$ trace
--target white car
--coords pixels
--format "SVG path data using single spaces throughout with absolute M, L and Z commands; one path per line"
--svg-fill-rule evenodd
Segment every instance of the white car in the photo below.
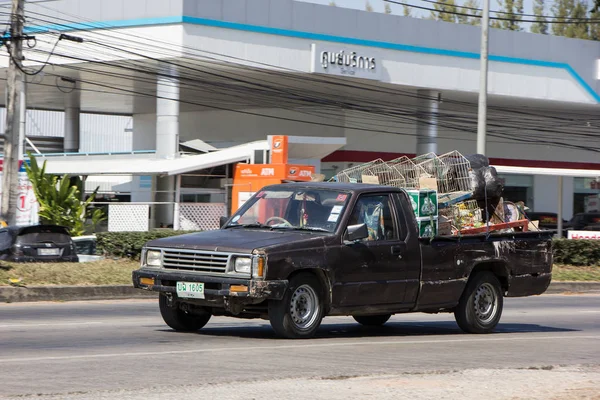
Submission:
M 96 254 L 96 235 L 87 235 L 85 236 L 71 237 L 76 247 L 79 260 L 79 262 L 86 262 L 97 261 L 103 259 L 104 257 Z

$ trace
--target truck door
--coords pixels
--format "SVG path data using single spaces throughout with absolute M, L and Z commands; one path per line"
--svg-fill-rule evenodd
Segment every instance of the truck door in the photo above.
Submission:
M 412 209 L 408 196 L 403 192 L 394 195 L 396 206 L 399 224 L 400 239 L 401 243 L 399 245 L 402 250 L 400 264 L 406 273 L 405 277 L 406 281 L 405 290 L 404 303 L 412 306 L 416 303 L 420 285 L 422 264 L 422 259 L 421 248 L 418 236 L 418 230 L 415 219 L 411 211 Z
M 406 245 L 400 238 L 402 234 L 398 222 L 398 211 L 390 194 L 366 194 L 359 197 L 348 221 L 348 225 L 366 223 L 369 230 L 369 238 L 359 242 L 342 246 L 341 254 L 343 262 L 338 281 L 342 287 L 340 291 L 339 306 L 389 305 L 403 303 L 406 285 L 406 263 L 409 261 L 405 259 Z

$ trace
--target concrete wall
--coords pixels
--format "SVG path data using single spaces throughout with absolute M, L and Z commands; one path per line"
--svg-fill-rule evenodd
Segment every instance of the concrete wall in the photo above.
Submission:
M 187 0 L 184 4 L 185 16 L 213 19 L 241 24 L 256 25 L 322 35 L 355 39 L 370 41 L 370 45 L 381 46 L 372 42 L 383 43 L 384 47 L 398 49 L 397 45 L 405 45 L 404 50 L 399 57 L 412 65 L 421 64 L 424 68 L 410 71 L 418 74 L 425 74 L 440 86 L 446 80 L 453 82 L 457 73 L 454 57 L 458 51 L 468 58 L 460 58 L 460 69 L 466 69 L 475 73 L 478 69 L 477 55 L 479 51 L 480 31 L 478 27 L 421 19 L 326 6 L 288 0 L 269 1 L 243 0 L 236 1 L 216 0 L 204 1 L 201 5 L 193 0 Z M 534 92 L 532 88 L 542 89 L 545 80 L 549 78 L 559 81 L 572 78 L 567 70 L 537 66 L 533 67 L 531 60 L 568 64 L 592 89 L 598 90 L 596 61 L 600 55 L 600 43 L 552 36 L 492 29 L 490 33 L 491 76 L 490 91 L 501 93 L 506 87 L 506 80 L 517 71 L 527 79 L 528 90 L 516 82 L 510 85 L 510 93 Z M 569 99 L 569 93 L 562 93 L 566 88 L 554 83 L 548 98 Z M 451 74 L 438 74 L 432 77 L 427 69 L 429 65 L 445 68 Z M 493 61 L 495 56 L 512 58 L 511 63 Z M 459 83 L 470 82 L 467 76 L 459 76 Z M 421 49 L 419 56 L 409 53 L 417 47 Z M 520 65 L 514 65 L 515 59 L 529 60 Z M 445 52 L 451 51 L 453 57 L 440 56 Z M 399 73 L 406 72 L 395 67 L 391 68 Z M 415 62 L 406 61 L 406 57 L 415 58 Z M 269 56 L 261 52 L 261 57 L 269 58 Z M 285 63 L 290 58 L 280 59 Z M 407 78 L 414 79 L 411 73 Z M 502 70 L 494 77 L 498 69 Z M 397 78 L 390 77 L 392 82 Z M 426 87 L 430 85 L 414 85 Z
M 133 117 L 133 133 L 132 144 L 133 150 L 155 150 L 156 146 L 156 114 L 135 114 Z
M 183 42 L 189 46 L 222 56 L 215 56 L 226 61 L 227 56 L 236 57 L 238 63 L 272 69 L 277 67 L 288 70 L 310 73 L 312 59 L 311 44 L 318 43 L 324 51 L 337 52 L 344 50 L 346 55 L 356 51 L 357 55 L 376 57 L 379 81 L 405 86 L 476 93 L 479 86 L 479 61 L 476 55 L 466 56 L 464 52 L 448 52 L 444 50 L 430 52 L 426 49 L 407 46 L 384 48 L 386 43 L 361 41 L 357 44 L 344 44 L 342 39 L 324 37 L 298 34 L 294 37 L 246 31 L 251 28 L 232 25 L 233 29 L 189 24 L 185 26 Z M 490 61 L 488 90 L 491 95 L 511 96 L 532 99 L 594 104 L 598 101 L 567 69 L 542 63 L 532 64 L 512 58 L 510 62 Z M 582 59 L 587 59 L 593 68 L 583 68 L 586 64 L 582 63 L 582 69 L 592 77 L 587 84 L 595 85 L 595 60 L 582 53 Z M 405 18 L 411 24 L 423 21 L 417 19 Z M 451 24 L 452 28 L 461 29 L 465 26 Z
M 222 143 L 243 143 L 258 140 L 265 140 L 268 135 L 276 135 L 281 134 L 307 136 L 338 137 L 344 137 L 343 118 L 341 111 L 339 117 L 319 117 L 317 111 L 308 109 L 299 111 L 276 109 L 247 109 L 240 112 L 220 111 L 190 112 L 183 112 L 180 116 L 180 141 L 195 139 L 200 139 L 211 142 Z M 144 121 L 150 121 L 151 117 L 144 116 Z M 327 124 L 335 126 L 325 126 L 321 124 Z M 268 118 L 272 116 L 277 118 Z

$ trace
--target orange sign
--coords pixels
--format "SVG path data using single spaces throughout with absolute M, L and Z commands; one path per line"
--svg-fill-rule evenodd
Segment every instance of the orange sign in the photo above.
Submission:
M 310 166 L 306 166 L 288 165 L 287 168 L 287 180 L 304 181 L 310 181 L 312 176 L 314 173 L 314 167 Z
M 315 170 L 313 166 L 299 165 L 269 164 L 236 164 L 235 179 L 275 179 L 299 181 L 310 181 Z
M 236 166 L 235 179 L 246 179 L 251 178 L 258 179 L 283 177 L 285 173 L 286 167 L 285 165 L 261 164 L 237 164 Z
M 288 160 L 288 137 L 282 135 L 272 136 L 271 151 L 271 164 L 287 164 Z
M 232 190 L 232 207 L 231 211 L 233 212 L 253 193 L 268 185 L 279 184 L 285 181 L 310 181 L 315 172 L 315 167 L 307 165 L 288 165 L 288 137 L 282 135 L 272 136 L 271 149 L 271 164 L 236 164 L 234 176 L 234 182 Z

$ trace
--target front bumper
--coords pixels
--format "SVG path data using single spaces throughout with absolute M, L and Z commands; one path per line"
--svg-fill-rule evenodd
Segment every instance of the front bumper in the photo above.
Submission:
M 159 270 L 139 269 L 132 272 L 133 285 L 135 288 L 166 293 L 170 293 L 176 296 L 176 284 L 178 281 L 193 282 L 200 282 L 205 284 L 204 290 L 206 302 L 214 303 L 216 302 L 221 303 L 224 298 L 235 298 L 243 303 L 256 303 L 267 299 L 280 300 L 282 299 L 288 286 L 288 280 L 258 280 L 238 278 L 234 278 L 223 276 L 214 276 L 193 274 L 182 272 Z M 232 292 L 230 289 L 232 285 L 242 285 L 247 286 L 248 291 L 244 292 Z M 140 283 L 140 278 L 149 278 L 154 279 L 154 285 L 147 285 Z

